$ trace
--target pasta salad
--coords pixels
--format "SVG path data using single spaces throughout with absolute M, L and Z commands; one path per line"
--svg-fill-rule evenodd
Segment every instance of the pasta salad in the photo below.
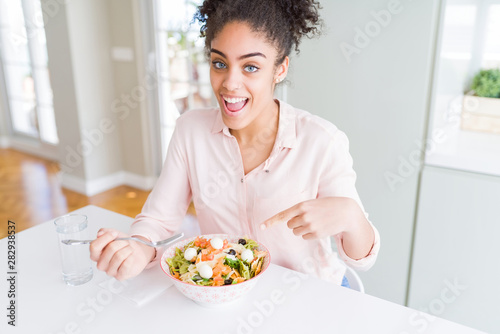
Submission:
M 165 260 L 169 266 L 171 275 L 184 282 L 196 285 L 207 286 L 218 286 L 235 284 L 243 282 L 256 276 L 261 272 L 266 253 L 267 252 L 258 250 L 258 243 L 251 239 L 245 238 L 239 239 L 237 243 L 230 243 L 227 239 L 223 239 L 216 237 L 209 239 L 198 237 L 195 240 L 189 243 L 182 248 L 176 248 L 175 255 Z

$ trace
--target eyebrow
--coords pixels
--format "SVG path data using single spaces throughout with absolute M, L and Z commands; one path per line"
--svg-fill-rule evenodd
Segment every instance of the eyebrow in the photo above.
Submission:
M 254 53 L 249 53 L 238 57 L 238 60 L 241 60 L 247 58 L 258 56 L 260 56 L 267 59 L 267 58 L 263 53 L 259 52 L 252 52 Z M 210 50 L 211 54 L 212 52 L 220 55 L 225 58 L 227 58 L 227 56 L 222 52 L 216 49 L 212 48 Z

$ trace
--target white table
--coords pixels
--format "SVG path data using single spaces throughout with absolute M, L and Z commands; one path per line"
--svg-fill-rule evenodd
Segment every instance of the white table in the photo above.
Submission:
M 99 283 L 109 280 L 105 274 L 95 270 L 93 279 L 89 283 L 76 287 L 66 286 L 61 279 L 57 240 L 52 220 L 17 234 L 17 324 L 15 328 L 7 325 L 6 309 L 8 289 L 6 279 L 2 277 L 0 290 L 2 311 L 0 333 L 30 333 L 50 334 L 71 333 L 213 333 L 222 334 L 245 333 L 390 333 L 404 334 L 421 333 L 479 333 L 481 332 L 364 294 L 310 277 L 306 278 L 291 270 L 272 264 L 249 295 L 234 304 L 218 308 L 203 308 L 185 297 L 172 286 L 149 302 L 140 306 L 100 287 Z M 126 232 L 133 219 L 116 213 L 93 206 L 87 206 L 74 212 L 88 215 L 91 232 L 95 234 L 100 227 L 112 227 Z M 159 268 L 155 267 L 148 273 L 160 284 L 167 284 L 168 279 Z M 0 242 L 1 255 L 0 265 L 6 275 L 6 258 L 7 240 L 3 238 Z

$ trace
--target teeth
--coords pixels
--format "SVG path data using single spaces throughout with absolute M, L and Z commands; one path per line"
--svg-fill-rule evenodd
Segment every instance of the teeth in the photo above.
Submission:
M 224 100 L 229 103 L 234 103 L 241 102 L 247 100 L 247 98 L 233 98 L 223 97 Z

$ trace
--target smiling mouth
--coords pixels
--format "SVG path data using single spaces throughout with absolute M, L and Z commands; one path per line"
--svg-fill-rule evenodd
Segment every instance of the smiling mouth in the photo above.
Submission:
M 248 98 L 233 98 L 225 97 L 223 96 L 222 98 L 228 111 L 232 112 L 236 112 L 241 110 L 246 104 L 248 102 Z

